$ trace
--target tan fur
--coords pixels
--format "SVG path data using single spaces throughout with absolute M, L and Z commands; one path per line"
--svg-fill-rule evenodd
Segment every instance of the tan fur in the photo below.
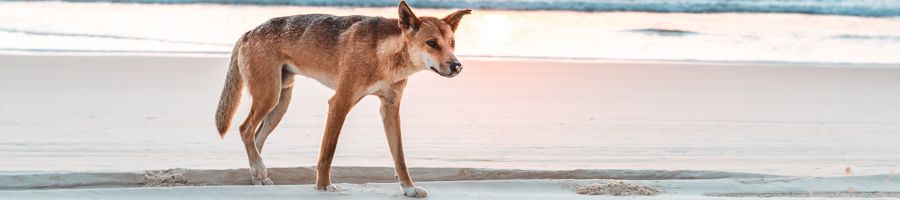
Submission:
M 221 137 L 225 134 L 239 102 L 242 86 L 246 85 L 252 101 L 249 115 L 240 126 L 240 132 L 249 158 L 251 179 L 254 184 L 263 185 L 272 184 L 260 155 L 266 139 L 278 124 L 286 111 L 292 95 L 294 75 L 300 75 L 314 79 L 336 92 L 329 102 L 329 110 L 317 166 L 317 190 L 332 190 L 336 189 L 331 183 L 330 169 L 335 149 L 345 117 L 354 105 L 366 95 L 377 95 L 382 101 L 381 111 L 385 132 L 395 164 L 396 173 L 406 196 L 425 197 L 425 189 L 415 186 L 409 175 L 402 150 L 399 115 L 400 100 L 409 75 L 419 71 L 431 70 L 445 77 L 454 77 L 463 68 L 453 54 L 453 34 L 462 16 L 472 10 L 460 10 L 441 19 L 430 17 L 417 17 L 403 0 L 398 10 L 399 19 L 359 16 L 336 16 L 319 14 L 301 15 L 274 18 L 256 28 L 245 33 L 236 44 L 216 116 L 216 124 Z

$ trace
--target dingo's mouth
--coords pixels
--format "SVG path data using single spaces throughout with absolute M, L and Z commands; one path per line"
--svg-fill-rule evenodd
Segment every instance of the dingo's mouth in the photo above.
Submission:
M 451 78 L 455 76 L 455 74 L 454 73 L 448 74 L 444 74 L 440 72 L 435 68 L 433 67 L 429 67 L 430 69 L 441 76 L 448 78 Z

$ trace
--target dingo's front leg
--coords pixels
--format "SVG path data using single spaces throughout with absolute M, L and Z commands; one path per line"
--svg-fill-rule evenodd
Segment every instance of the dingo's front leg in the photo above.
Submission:
M 329 101 L 329 112 L 320 150 L 320 156 L 316 167 L 317 173 L 316 190 L 339 192 L 339 188 L 331 184 L 331 177 L 330 170 L 338 139 L 344 122 L 347 115 L 353 106 L 361 97 L 356 90 L 354 92 L 352 87 L 338 88 L 335 94 Z
M 388 89 L 379 94 L 382 103 L 381 108 L 381 113 L 384 125 L 385 132 L 393 158 L 395 165 L 395 172 L 405 196 L 416 197 L 426 197 L 427 193 L 425 189 L 415 186 L 408 172 L 402 148 L 402 141 L 400 127 L 399 109 L 402 92 L 406 84 L 406 79 L 394 84 Z

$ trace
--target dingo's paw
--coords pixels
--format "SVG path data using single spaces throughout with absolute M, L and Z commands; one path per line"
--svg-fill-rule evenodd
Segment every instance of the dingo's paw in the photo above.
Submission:
M 407 187 L 403 188 L 404 195 L 409 197 L 422 198 L 427 197 L 427 191 L 423 188 L 419 186 L 416 186 L 412 187 Z
M 259 179 L 255 177 L 251 177 L 251 178 L 253 185 L 274 185 L 273 181 L 270 178 L 266 177 L 263 179 Z
M 333 184 L 330 184 L 323 187 L 317 187 L 318 192 L 319 191 L 326 192 L 340 192 L 343 190 L 337 186 Z

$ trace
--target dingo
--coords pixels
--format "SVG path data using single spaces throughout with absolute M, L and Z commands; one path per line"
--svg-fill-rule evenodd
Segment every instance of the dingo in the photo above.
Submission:
M 400 100 L 409 75 L 422 70 L 430 70 L 444 77 L 455 77 L 463 68 L 454 54 L 454 32 L 463 16 L 472 13 L 470 9 L 460 10 L 440 19 L 433 17 L 417 17 L 405 2 L 401 1 L 399 5 L 399 19 L 363 16 L 336 16 L 320 14 L 299 15 L 274 18 L 243 34 L 234 47 L 226 80 L 215 117 L 219 135 L 224 137 L 240 101 L 241 91 L 245 83 L 252 98 L 251 110 L 247 118 L 239 127 L 249 160 L 252 184 L 267 185 L 272 184 L 260 154 L 267 137 L 279 123 L 286 111 L 291 99 L 295 74 L 314 79 L 335 91 L 329 102 L 329 111 L 316 169 L 317 173 L 316 190 L 335 191 L 339 189 L 331 184 L 330 169 L 339 135 L 346 116 L 353 106 L 366 95 L 374 95 L 380 98 L 384 128 L 394 162 L 396 173 L 405 196 L 426 197 L 426 191 L 414 184 L 407 170 L 402 145 L 399 116 Z

